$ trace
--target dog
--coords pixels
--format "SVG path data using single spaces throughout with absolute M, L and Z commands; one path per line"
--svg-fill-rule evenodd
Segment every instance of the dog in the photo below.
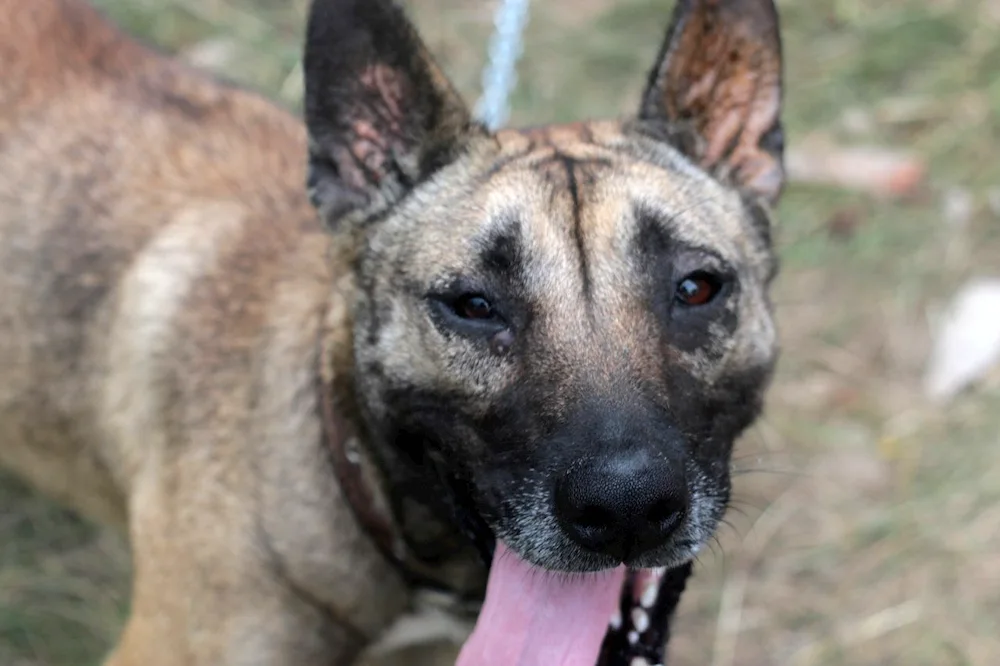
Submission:
M 126 530 L 135 564 L 129 618 L 107 662 L 111 666 L 350 665 L 429 627 L 428 617 L 456 618 L 459 665 L 594 664 L 601 654 L 636 652 L 668 621 L 620 611 L 649 609 L 669 577 L 679 586 L 729 504 L 731 449 L 760 411 L 779 348 L 768 292 L 777 267 L 771 214 L 783 188 L 782 61 L 777 12 L 771 0 L 678 0 L 634 117 L 490 132 L 474 119 L 399 6 L 390 0 L 313 0 L 306 26 L 304 122 L 258 95 L 195 71 L 127 37 L 83 0 L 0 0 L 0 463 L 81 514 Z M 627 638 L 618 649 L 603 640 L 609 624 Z

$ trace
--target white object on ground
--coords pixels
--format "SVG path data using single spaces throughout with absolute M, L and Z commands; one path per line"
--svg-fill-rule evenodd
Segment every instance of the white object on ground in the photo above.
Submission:
M 1000 278 L 977 278 L 966 283 L 959 291 L 944 315 L 938 329 L 936 339 L 930 355 L 924 379 L 924 389 L 929 398 L 941 401 L 948 400 L 970 384 L 986 375 L 1000 360 Z

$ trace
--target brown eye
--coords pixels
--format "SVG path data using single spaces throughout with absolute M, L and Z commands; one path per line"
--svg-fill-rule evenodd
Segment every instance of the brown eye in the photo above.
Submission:
M 495 313 L 493 308 L 489 301 L 482 297 L 477 295 L 468 295 L 462 297 L 457 300 L 454 306 L 455 313 L 464 319 L 477 320 L 488 320 L 494 317 Z
M 676 290 L 676 299 L 682 304 L 688 306 L 696 306 L 705 305 L 715 298 L 721 287 L 720 281 L 707 273 L 692 273 L 681 280 L 678 284 Z

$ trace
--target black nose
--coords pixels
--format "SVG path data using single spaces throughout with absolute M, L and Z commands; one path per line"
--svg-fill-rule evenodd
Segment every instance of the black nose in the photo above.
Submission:
M 564 529 L 571 538 L 586 549 L 625 561 L 662 546 L 682 523 L 688 510 L 689 502 L 684 470 L 675 462 L 640 450 L 602 456 L 590 463 L 574 467 L 557 485 L 555 499 L 556 514 Z

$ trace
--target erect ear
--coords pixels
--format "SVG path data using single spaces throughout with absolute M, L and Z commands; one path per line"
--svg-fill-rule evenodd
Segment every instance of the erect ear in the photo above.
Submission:
M 342 216 L 356 210 L 373 212 L 392 204 L 411 188 L 458 155 L 474 128 L 468 109 L 432 59 L 401 7 L 391 0 L 314 0 L 308 18 L 304 60 L 306 121 L 309 134 L 309 190 L 312 201 L 328 224 L 335 225 Z
M 672 135 L 695 139 L 680 143 L 688 156 L 721 179 L 774 204 L 780 195 L 785 179 L 783 160 L 784 139 L 780 116 L 782 103 L 782 55 L 778 15 L 773 0 L 678 0 L 667 35 L 649 79 L 640 110 L 640 119 Z

